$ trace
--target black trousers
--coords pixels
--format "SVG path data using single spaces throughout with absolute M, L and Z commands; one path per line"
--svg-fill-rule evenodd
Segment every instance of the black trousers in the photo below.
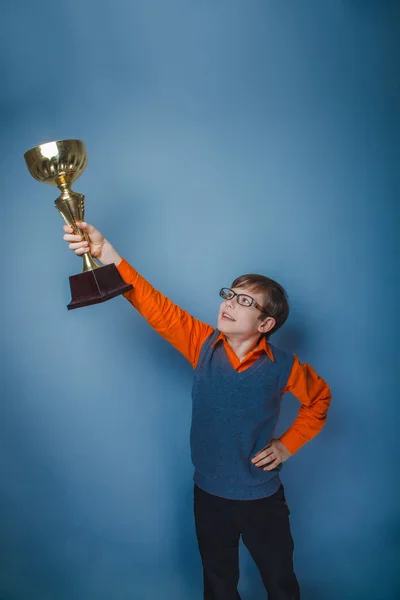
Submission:
M 203 566 L 204 586 L 204 600 L 241 600 L 237 589 L 239 578 L 239 541 L 241 537 L 257 566 L 268 594 L 269 600 L 300 600 L 299 586 L 293 568 L 293 541 L 290 530 L 289 511 L 285 498 L 283 486 L 272 496 L 256 500 L 229 500 L 212 495 L 195 486 L 194 491 L 194 509 L 197 538 Z

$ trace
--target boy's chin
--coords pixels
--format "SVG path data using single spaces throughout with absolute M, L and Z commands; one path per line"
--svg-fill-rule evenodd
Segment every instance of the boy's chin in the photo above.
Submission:
M 218 322 L 218 330 L 222 333 L 226 334 L 227 333 L 231 333 L 235 332 L 235 324 L 233 321 L 232 323 L 219 319 Z

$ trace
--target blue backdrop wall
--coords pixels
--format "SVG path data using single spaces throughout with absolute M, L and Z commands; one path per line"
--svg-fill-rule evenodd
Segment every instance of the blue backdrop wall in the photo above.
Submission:
M 101 229 L 127 259 L 159 289 L 197 317 L 215 325 L 219 288 L 244 272 L 260 272 L 280 281 L 291 298 L 291 317 L 272 341 L 310 363 L 332 385 L 333 401 L 326 429 L 287 463 L 283 471 L 296 547 L 296 568 L 305 600 L 395 600 L 398 541 L 398 499 L 394 477 L 400 457 L 394 443 L 397 396 L 395 389 L 397 293 L 395 263 L 398 211 L 395 205 L 395 145 L 398 140 L 398 81 L 395 69 L 397 3 L 385 1 L 195 1 L 173 0 L 33 2 L 14 0 L 1 8 L 0 183 L 2 220 L 2 329 L 0 431 L 0 599 L 9 600 L 201 599 L 202 579 L 192 517 L 192 469 L 189 452 L 191 366 L 151 329 L 123 298 L 73 312 L 65 310 L 70 298 L 68 276 L 80 271 L 81 263 L 62 240 L 62 221 L 53 206 L 57 191 L 34 181 L 27 172 L 22 154 L 32 146 L 55 139 L 80 138 L 88 145 L 89 167 L 74 188 L 86 196 L 87 220 Z M 246 550 L 241 548 L 241 591 L 245 600 L 265 598 L 260 578 Z M 295 418 L 298 403 L 290 396 L 284 398 L 280 432 Z

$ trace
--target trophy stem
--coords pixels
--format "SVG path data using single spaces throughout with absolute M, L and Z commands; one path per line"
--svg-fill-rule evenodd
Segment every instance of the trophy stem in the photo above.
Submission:
M 56 179 L 56 186 L 60 189 L 61 194 L 54 203 L 66 223 L 72 228 L 75 234 L 82 236 L 84 240 L 89 241 L 88 235 L 77 226 L 77 221 L 83 221 L 84 217 L 84 196 L 71 190 L 71 174 L 61 173 Z M 83 261 L 83 273 L 99 268 L 99 266 L 92 257 L 90 253 L 86 253 L 82 255 Z
M 83 272 L 91 271 L 95 269 L 99 268 L 99 266 L 95 261 L 90 253 L 86 253 L 82 256 L 83 260 Z

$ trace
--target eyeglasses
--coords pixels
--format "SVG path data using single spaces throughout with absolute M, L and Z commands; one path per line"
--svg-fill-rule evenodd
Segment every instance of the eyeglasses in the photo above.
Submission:
M 228 288 L 222 288 L 219 293 L 222 298 L 226 300 L 230 300 L 236 297 L 237 303 L 243 306 L 249 307 L 253 306 L 263 313 L 267 314 L 262 306 L 255 301 L 252 297 L 246 294 L 239 294 L 235 293 L 232 289 Z

